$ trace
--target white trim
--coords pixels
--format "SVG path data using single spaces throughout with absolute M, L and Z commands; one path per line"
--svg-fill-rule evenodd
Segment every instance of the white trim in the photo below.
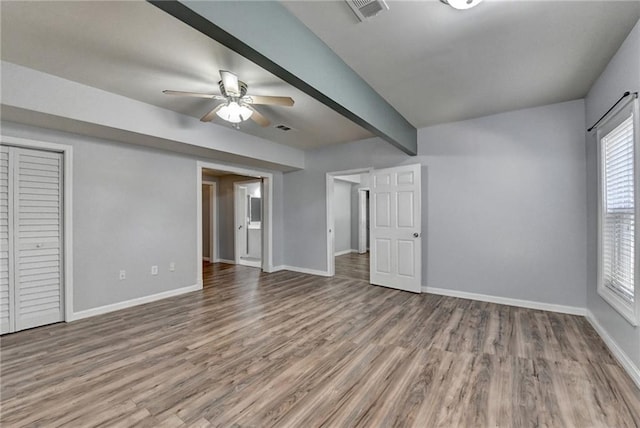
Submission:
M 423 286 L 421 292 L 426 293 L 486 302 L 525 308 L 541 310 L 560 313 L 585 316 L 586 314 L 586 308 L 554 304 L 525 300 L 494 296 L 455 290 Z
M 326 277 L 332 276 L 326 271 L 298 267 L 292 266 L 284 265 L 280 265 L 276 267 L 275 266 L 273 272 L 285 270 L 312 275 Z
M 177 289 L 170 290 L 155 294 L 107 305 L 94 308 L 73 313 L 70 320 L 66 321 L 73 321 L 108 313 L 127 308 L 144 304 L 187 293 L 202 290 L 202 284 L 197 284 Z
M 242 259 L 243 255 L 240 252 L 240 245 L 238 245 L 239 235 L 239 230 L 238 228 L 239 224 L 238 220 L 239 205 L 240 204 L 246 204 L 246 194 L 244 199 L 239 198 L 239 188 L 247 188 L 244 186 L 255 183 L 263 184 L 260 179 L 253 179 L 249 180 L 239 181 L 233 183 L 234 215 L 234 250 L 235 264 L 260 268 L 262 265 L 262 256 L 260 261 L 248 261 Z M 243 225 L 245 237 L 248 237 L 249 221 L 245 221 Z M 265 238 L 261 232 L 261 241 Z M 264 198 L 262 201 L 264 206 Z M 248 246 L 246 249 L 248 254 Z M 262 185 L 261 186 L 261 194 L 262 192 Z M 245 205 L 245 209 L 246 211 L 247 206 Z M 262 232 L 262 225 L 260 228 Z
M 202 212 L 201 208 L 202 194 L 202 177 L 203 169 L 210 169 L 219 170 L 235 174 L 263 178 L 263 205 L 265 209 L 263 215 L 263 222 L 266 226 L 263 230 L 263 241 L 262 270 L 267 273 L 273 271 L 273 221 L 272 217 L 273 209 L 273 188 L 274 182 L 272 173 L 246 168 L 211 162 L 196 161 L 196 189 L 197 217 L 196 221 L 197 255 L 197 276 L 196 281 L 201 284 L 203 280 L 202 263 Z
M 335 223 L 333 209 L 333 201 L 335 177 L 342 175 L 348 175 L 368 173 L 369 175 L 373 171 L 373 167 L 368 167 L 356 169 L 330 172 L 326 173 L 326 230 L 326 247 L 327 275 L 322 276 L 335 276 L 335 242 L 334 235 Z
M 604 125 L 610 122 L 616 118 L 630 106 L 633 118 L 634 138 L 634 178 L 635 218 L 640 218 L 640 111 L 637 98 L 633 97 L 621 106 L 614 113 L 609 115 L 598 127 L 596 132 L 597 172 L 598 189 L 597 196 L 597 294 L 621 315 L 627 321 L 633 326 L 638 326 L 640 322 L 640 300 L 638 290 L 638 274 L 640 270 L 640 259 L 636 256 L 634 270 L 636 277 L 634 287 L 635 302 L 630 302 L 624 299 L 603 283 L 603 277 L 602 255 L 603 251 L 602 232 L 603 220 L 602 216 L 603 206 L 602 202 L 603 196 L 602 161 L 602 134 Z M 636 255 L 640 244 L 640 229 L 636 228 L 634 238 Z
M 70 321 L 73 317 L 73 206 L 73 146 L 27 139 L 1 135 L 0 139 L 4 143 L 14 146 L 35 149 L 45 150 L 62 153 L 63 157 L 63 170 L 64 192 L 63 196 L 64 222 L 63 226 L 64 242 L 64 270 L 63 274 L 64 288 L 64 321 Z
M 210 221 L 209 232 L 210 230 L 209 239 L 209 256 L 206 260 L 215 260 L 217 255 L 217 236 L 218 238 L 217 229 L 217 183 L 212 181 L 203 180 L 202 184 L 209 186 L 209 194 L 210 202 L 209 213 Z
M 354 249 L 348 249 L 346 250 L 340 251 L 335 253 L 335 256 L 340 256 L 353 253 L 358 253 L 358 250 Z
M 234 264 L 236 264 L 234 260 L 224 259 L 222 259 L 218 258 L 220 259 L 215 259 L 214 263 Z
M 196 164 L 196 228 L 197 264 L 196 262 L 197 267 L 196 282 L 202 289 L 203 286 L 203 269 L 202 265 L 203 255 L 202 228 L 202 178 L 203 172 L 198 161 Z
M 363 254 L 367 251 L 367 218 L 369 214 L 366 208 L 367 202 L 367 196 L 370 195 L 370 188 L 368 187 L 358 188 L 358 248 L 357 252 Z
M 247 228 L 246 219 L 246 214 L 241 210 L 241 205 L 245 203 L 244 198 L 246 198 L 247 191 L 246 186 L 244 186 L 239 182 L 233 182 L 233 224 L 234 260 L 234 264 L 240 264 L 241 255 L 241 251 L 239 243 L 242 228 L 246 229 L 242 232 L 245 232 Z M 245 194 L 241 196 L 241 190 Z M 247 208 L 244 205 L 242 208 Z
M 618 346 L 616 342 L 599 323 L 594 315 L 591 311 L 586 310 L 586 318 L 602 339 L 618 362 L 635 383 L 638 388 L 640 388 L 640 369 L 636 366 L 628 355 Z
M 249 267 L 259 268 L 261 267 L 261 263 L 260 261 L 244 260 L 241 257 L 240 261 L 241 262 L 236 264 Z
M 208 257 L 203 257 L 203 259 L 201 260 L 209 262 L 210 260 L 210 258 Z

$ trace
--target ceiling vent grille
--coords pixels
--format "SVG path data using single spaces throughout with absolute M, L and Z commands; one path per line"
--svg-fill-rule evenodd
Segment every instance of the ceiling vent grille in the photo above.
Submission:
M 287 132 L 285 131 L 290 131 L 292 128 L 283 124 L 279 124 L 281 125 L 276 125 L 275 128 Z
M 364 21 L 369 19 L 375 16 L 381 12 L 389 9 L 388 6 L 384 0 L 346 0 L 346 2 L 353 11 L 360 21 Z

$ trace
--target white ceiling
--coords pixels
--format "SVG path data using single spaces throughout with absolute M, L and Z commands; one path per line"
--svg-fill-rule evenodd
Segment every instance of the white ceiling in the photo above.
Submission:
M 1 56 L 4 60 L 194 117 L 200 118 L 216 104 L 213 100 L 168 96 L 161 92 L 165 89 L 212 93 L 218 93 L 219 69 L 235 71 L 249 86 L 249 94 L 289 96 L 296 100 L 292 108 L 265 106 L 256 107 L 273 123 L 270 128 L 262 128 L 250 120 L 241 124 L 241 131 L 281 143 L 304 149 L 367 138 L 372 134 L 236 53 L 207 37 L 152 5 L 141 1 L 53 1 L 49 2 L 1 1 Z M 284 124 L 294 129 L 286 132 L 273 128 L 279 124 Z M 223 126 L 231 126 L 216 117 L 215 122 Z
M 349 65 L 416 127 L 471 118 L 506 111 L 575 99 L 583 97 L 640 16 L 640 1 L 506 1 L 486 0 L 476 8 L 458 12 L 438 1 L 390 1 L 390 10 L 365 23 L 359 23 L 344 1 L 306 1 L 284 2 L 285 6 L 333 49 Z M 370 133 L 249 61 L 146 2 L 74 1 L 33 2 L 1 1 L 1 59 L 198 118 L 213 107 L 212 100 L 173 97 L 162 94 L 163 89 L 217 93 L 218 69 L 227 69 L 238 73 L 253 94 L 291 96 L 297 102 L 293 108 L 260 106 L 260 110 L 274 125 L 283 124 L 292 127 L 293 131 L 283 132 L 273 127 L 263 129 L 251 121 L 242 124 L 240 131 L 303 149 L 371 137 Z M 216 118 L 220 126 L 230 126 Z
M 464 11 L 455 10 L 437 0 L 423 1 L 387 1 L 390 10 L 360 24 L 344 1 L 287 1 L 283 4 L 417 128 L 512 110 L 583 98 L 640 16 L 640 1 L 510 1 L 486 0 L 475 8 Z

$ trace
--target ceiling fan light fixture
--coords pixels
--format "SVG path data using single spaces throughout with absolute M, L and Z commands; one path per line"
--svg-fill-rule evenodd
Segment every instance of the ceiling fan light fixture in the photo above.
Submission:
M 226 121 L 233 123 L 239 123 L 245 121 L 249 119 L 253 113 L 251 109 L 234 101 L 230 101 L 221 107 L 216 113 L 220 118 Z
M 478 5 L 483 0 L 441 0 L 441 2 L 447 4 L 453 8 L 455 9 L 462 10 L 470 9 L 471 8 Z

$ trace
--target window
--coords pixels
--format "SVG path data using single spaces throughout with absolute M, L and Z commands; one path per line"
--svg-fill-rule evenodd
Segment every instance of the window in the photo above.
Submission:
M 636 243 L 640 241 L 636 237 L 635 221 L 638 212 L 637 208 L 636 197 L 639 190 L 637 168 L 638 126 L 637 101 L 633 101 L 621 109 L 598 129 L 600 174 L 599 257 L 598 293 L 634 325 L 638 325 L 638 302 L 640 296 L 636 291 L 635 282 L 637 265 L 636 259 Z

